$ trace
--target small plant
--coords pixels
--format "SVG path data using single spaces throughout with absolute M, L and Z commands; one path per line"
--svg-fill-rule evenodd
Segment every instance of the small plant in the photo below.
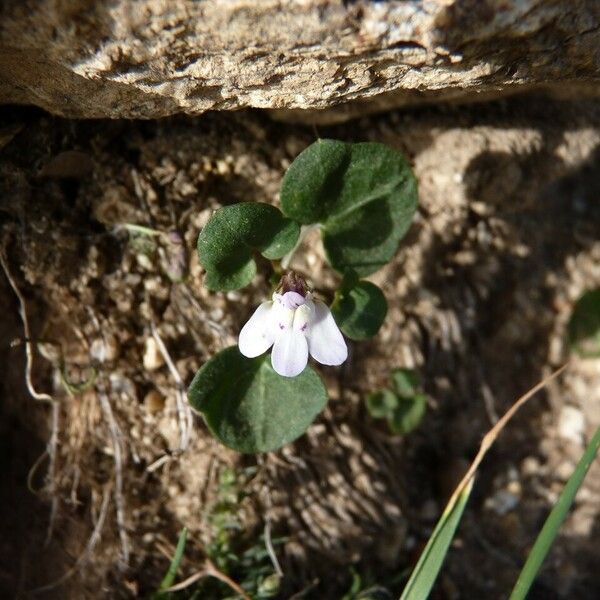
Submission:
M 576 353 L 585 358 L 596 358 L 600 357 L 600 289 L 595 289 L 584 293 L 577 301 L 568 325 L 568 333 L 571 346 Z
M 208 289 L 218 292 L 242 288 L 251 282 L 267 259 L 272 265 L 263 273 L 267 281 L 276 282 L 273 292 L 255 311 L 241 331 L 238 345 L 227 348 L 208 361 L 197 373 L 187 393 L 192 406 L 203 415 L 210 430 L 223 444 L 244 453 L 273 451 L 303 434 L 327 402 L 327 391 L 318 373 L 308 363 L 310 357 L 322 365 L 339 366 L 349 354 L 345 338 L 362 341 L 376 335 L 388 311 L 385 297 L 378 287 L 362 278 L 380 269 L 393 257 L 412 220 L 417 206 L 417 183 L 405 158 L 398 151 L 377 143 L 352 144 L 333 140 L 319 140 L 304 150 L 291 164 L 281 184 L 281 210 L 265 203 L 245 202 L 217 209 L 199 235 L 197 248 L 200 261 L 206 272 L 204 283 Z M 307 230 L 319 228 L 328 264 L 342 277 L 338 290 L 314 290 L 308 285 L 309 275 L 284 270 Z M 335 299 L 330 307 L 318 292 Z M 263 355 L 272 348 L 270 359 Z
M 173 598 L 173 593 L 165 591 L 173 585 L 184 553 L 187 540 L 187 529 L 184 528 L 180 533 L 176 549 L 173 558 L 157 592 L 152 595 L 151 600 L 168 600 Z
M 426 396 L 419 391 L 420 387 L 418 376 L 414 370 L 401 368 L 393 371 L 392 376 L 392 389 L 385 389 L 372 393 L 367 397 L 366 406 L 372 417 L 386 420 L 391 431 L 396 434 L 406 435 L 416 428 L 420 423 L 425 414 L 427 402 Z
M 192 576 L 177 585 L 173 585 L 181 563 L 187 542 L 187 529 L 182 530 L 170 565 L 157 591 L 151 596 L 151 600 L 167 600 L 177 598 L 189 600 L 237 600 L 241 598 L 251 598 L 255 600 L 266 600 L 278 595 L 281 582 L 280 568 L 275 569 L 275 560 L 269 553 L 268 546 L 273 550 L 283 539 L 265 540 L 265 536 L 248 536 L 243 531 L 243 524 L 239 516 L 239 508 L 244 496 L 242 489 L 256 469 L 250 468 L 238 472 L 226 467 L 220 472 L 217 496 L 208 516 L 208 525 L 210 529 L 210 542 L 206 545 L 204 566 Z
M 340 600 L 391 600 L 395 597 L 384 587 L 372 582 L 370 577 L 364 578 L 355 570 L 351 568 L 352 580 L 350 587 Z
M 514 415 L 531 397 L 568 368 L 570 362 L 566 362 L 562 366 L 521 396 L 484 436 L 478 453 L 450 498 L 413 571 L 399 600 L 423 600 L 429 596 L 452 542 L 473 488 L 477 471 L 486 454 Z M 510 595 L 510 600 L 525 600 L 551 547 L 556 540 L 561 526 L 567 516 L 590 467 L 600 451 L 600 426 L 592 436 L 569 479 L 563 488 L 528 554 L 524 565 Z M 567 334 L 572 350 L 583 358 L 600 358 L 600 290 L 586 291 L 576 303 L 567 328 Z
M 211 540 L 206 549 L 207 556 L 217 568 L 237 582 L 254 600 L 265 600 L 273 597 L 278 593 L 280 586 L 280 578 L 275 571 L 263 536 L 248 538 L 243 535 L 239 512 L 240 503 L 243 498 L 242 489 L 247 479 L 252 473 L 251 469 L 239 473 L 231 469 L 225 469 L 220 473 L 218 496 L 211 510 L 208 521 L 211 529 Z M 231 589 L 214 578 L 207 578 L 200 583 L 195 591 L 196 597 L 201 598 L 236 599 L 240 597 L 231 593 Z M 275 539 L 272 542 L 275 547 L 283 541 Z

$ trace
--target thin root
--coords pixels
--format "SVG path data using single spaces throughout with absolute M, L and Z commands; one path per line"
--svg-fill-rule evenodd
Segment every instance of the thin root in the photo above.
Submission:
M 155 324 L 151 322 L 151 328 L 152 334 L 163 357 L 176 384 L 176 396 L 177 410 L 180 438 L 180 444 L 177 452 L 183 452 L 188 448 L 192 421 L 192 415 L 191 410 L 186 400 L 185 389 L 185 385 L 182 378 L 177 369 L 161 337 Z
M 107 514 L 111 494 L 110 486 L 107 486 L 104 491 L 99 515 L 93 531 L 83 552 L 77 559 L 72 567 L 58 579 L 44 586 L 32 590 L 29 594 L 37 594 L 51 590 L 62 585 L 75 574 L 92 554 L 100 538 L 101 534 Z
M 33 472 L 47 454 L 49 463 L 46 479 L 46 486 L 51 498 L 51 505 L 49 521 L 46 539 L 46 544 L 51 540 L 58 510 L 58 496 L 56 492 L 56 474 L 57 470 L 56 461 L 57 454 L 60 410 L 59 404 L 50 394 L 37 391 L 33 383 L 33 349 L 32 338 L 27 313 L 25 300 L 18 286 L 9 269 L 5 254 L 5 248 L 1 248 L 0 253 L 0 262 L 11 287 L 19 300 L 19 310 L 23 327 L 26 358 L 25 378 L 28 391 L 35 400 L 51 404 L 51 431 L 47 446 L 42 456 L 34 463 Z
M 97 389 L 103 414 L 108 425 L 112 441 L 115 471 L 115 487 L 114 494 L 115 500 L 117 525 L 121 542 L 122 552 L 122 559 L 125 567 L 129 562 L 130 551 L 129 548 L 129 541 L 125 526 L 125 516 L 123 489 L 123 461 L 121 444 L 120 440 L 121 434 L 120 430 L 114 416 L 110 402 L 103 383 L 99 381 L 97 385 Z

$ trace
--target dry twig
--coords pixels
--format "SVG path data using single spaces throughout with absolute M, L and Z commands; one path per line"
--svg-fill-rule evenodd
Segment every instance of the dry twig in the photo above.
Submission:
M 204 568 L 181 582 L 164 590 L 166 592 L 173 592 L 182 590 L 192 585 L 204 577 L 213 577 L 220 580 L 238 594 L 245 600 L 252 600 L 248 594 L 244 591 L 242 587 L 217 568 L 210 559 L 206 559 Z
M 454 491 L 447 505 L 448 506 L 453 506 L 459 496 L 473 478 L 478 468 L 487 452 L 493 444 L 500 433 L 514 415 L 532 396 L 545 387 L 568 367 L 569 361 L 542 380 L 518 399 L 483 437 L 478 453 L 460 482 Z

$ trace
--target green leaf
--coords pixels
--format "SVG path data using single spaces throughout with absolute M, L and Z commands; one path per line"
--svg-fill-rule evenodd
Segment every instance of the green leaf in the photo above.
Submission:
M 393 416 L 395 411 L 398 406 L 399 400 L 395 394 L 389 390 L 383 388 L 383 390 L 371 393 L 366 400 L 366 406 L 371 416 L 375 418 L 382 418 L 391 419 Z
M 341 273 L 351 269 L 361 277 L 375 272 L 391 259 L 410 225 L 417 206 L 417 183 L 409 165 L 401 153 L 384 145 L 376 143 L 350 144 L 332 140 L 319 140 L 307 148 L 294 160 L 283 179 L 281 194 L 282 209 L 286 215 L 302 223 L 321 223 L 323 242 L 330 264 Z
M 289 217 L 303 224 L 307 224 L 323 222 L 329 213 L 329 206 L 340 193 L 342 179 L 350 161 L 350 144 L 339 141 L 326 139 L 321 139 L 309 146 L 297 156 L 288 169 L 283 179 L 281 189 L 281 200 L 283 212 Z
M 537 538 L 510 596 L 510 600 L 524 600 L 548 552 L 558 533 L 560 527 L 567 515 L 577 493 L 584 480 L 588 470 L 595 458 L 600 448 L 600 427 L 588 445 L 574 472 L 563 489 L 558 500 L 553 508 Z
M 425 415 L 427 404 L 427 399 L 425 395 L 417 392 L 420 387 L 418 375 L 413 369 L 397 368 L 392 373 L 392 386 L 394 391 L 387 389 L 372 393 L 367 397 L 366 404 L 370 414 L 376 418 L 385 418 L 392 432 L 396 434 L 406 435 L 415 429 L 420 423 Z
M 401 596 L 400 600 L 425 600 L 429 595 L 444 561 L 474 484 L 472 479 L 451 504 L 447 506 L 419 559 Z
M 298 376 L 293 378 L 282 377 L 273 370 L 269 355 L 249 359 L 241 355 L 236 345 L 219 352 L 199 370 L 189 388 L 188 395 L 191 405 L 204 416 L 210 430 L 223 444 L 240 452 L 248 453 L 265 452 L 274 450 L 294 440 L 304 433 L 327 402 L 327 392 L 320 378 L 312 368 L 308 367 Z
M 568 326 L 568 332 L 571 344 L 574 350 L 583 357 L 593 358 L 600 357 L 600 289 L 585 292 L 579 299 L 576 304 Z
M 214 213 L 199 235 L 197 248 L 200 261 L 206 272 L 204 283 L 210 290 L 229 290 L 241 288 L 249 283 L 256 273 L 256 264 L 252 255 L 254 251 L 259 252 L 266 258 L 271 260 L 281 258 L 293 248 L 299 236 L 299 225 L 283 216 L 276 207 L 262 203 L 245 202 L 221 208 Z
M 392 377 L 392 385 L 397 394 L 403 397 L 412 398 L 420 385 L 418 373 L 414 369 L 401 368 L 393 370 Z
M 163 600 L 172 596 L 172 594 L 164 591 L 173 586 L 183 555 L 187 540 L 187 530 L 185 527 L 180 533 L 176 549 L 172 560 L 165 576 L 161 583 L 158 591 L 152 596 L 153 600 Z
M 411 397 L 400 397 L 398 404 L 391 417 L 388 419 L 390 428 L 394 433 L 405 435 L 414 430 L 420 423 L 425 415 L 427 403 L 426 396 L 422 394 L 416 394 Z
M 366 281 L 358 281 L 351 286 L 342 285 L 336 296 L 332 309 L 336 322 L 346 336 L 355 340 L 362 340 L 370 338 L 376 335 L 384 321 L 387 311 L 387 303 L 383 292 L 373 283 Z

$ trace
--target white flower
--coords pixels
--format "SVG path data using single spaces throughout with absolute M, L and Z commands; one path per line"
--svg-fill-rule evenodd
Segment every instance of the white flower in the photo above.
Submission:
M 347 347 L 343 337 L 327 305 L 319 300 L 313 300 L 309 291 L 304 295 L 295 291 L 288 291 L 282 294 L 274 293 L 272 301 L 262 303 L 241 330 L 239 338 L 239 348 L 241 353 L 247 357 L 252 358 L 264 353 L 273 345 L 271 360 L 274 370 L 279 374 L 286 377 L 298 376 L 306 367 L 309 353 L 317 362 L 326 365 L 340 365 L 347 359 Z

